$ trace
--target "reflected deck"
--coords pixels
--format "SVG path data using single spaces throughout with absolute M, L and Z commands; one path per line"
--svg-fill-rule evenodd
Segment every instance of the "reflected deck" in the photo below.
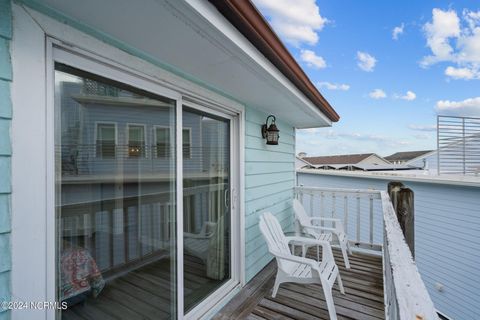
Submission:
M 78 303 L 62 313 L 63 319 L 71 320 L 90 319 L 100 319 L 104 320 L 115 319 L 126 319 L 130 320 L 143 319 L 169 319 L 171 315 L 172 299 L 174 294 L 170 272 L 170 259 L 163 259 L 140 268 L 116 279 L 108 282 L 96 300 L 92 298 L 83 303 Z M 220 281 L 210 279 L 206 277 L 206 268 L 202 260 L 195 257 L 185 255 L 184 259 L 185 277 L 184 281 L 185 305 L 187 309 L 219 285 Z
M 272 261 L 267 267 L 248 283 L 237 296 L 218 313 L 214 319 L 310 319 L 314 320 L 323 319 L 329 319 L 327 307 L 321 286 L 314 284 L 307 285 L 290 283 L 281 285 L 276 298 L 271 297 L 276 271 L 276 262 Z M 376 320 L 385 318 L 384 311 L 383 279 L 382 272 L 382 258 L 365 254 L 355 253 L 350 256 L 351 270 L 346 269 L 339 250 L 333 249 L 334 255 L 342 277 L 346 294 L 342 295 L 335 284 L 333 292 L 333 296 L 338 319 Z M 309 251 L 310 258 L 315 259 L 316 255 L 315 251 Z

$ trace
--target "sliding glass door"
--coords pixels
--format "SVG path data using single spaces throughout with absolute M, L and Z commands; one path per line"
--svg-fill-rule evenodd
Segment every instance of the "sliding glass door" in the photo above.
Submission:
M 55 143 L 56 169 L 57 275 L 57 299 L 69 307 L 61 313 L 62 319 L 170 319 L 176 317 L 177 282 L 176 193 L 176 101 L 61 64 L 55 64 L 55 116 L 56 120 Z
M 231 166 L 233 145 L 232 130 L 234 115 L 225 114 L 202 106 L 180 106 L 181 97 L 173 93 L 161 95 L 162 90 L 143 90 L 146 84 L 136 86 L 136 78 L 132 76 L 126 81 L 115 81 L 111 79 L 123 79 L 122 72 L 112 76 L 104 66 L 82 61 L 77 64 L 88 67 L 88 72 L 65 63 L 65 58 L 54 66 L 55 215 L 56 219 L 55 254 L 55 283 L 56 299 L 67 306 L 66 310 L 59 310 L 56 318 L 69 319 L 175 319 L 187 313 L 191 318 L 204 313 L 238 283 L 237 272 L 233 272 L 232 233 L 232 187 L 235 181 Z M 97 67 L 105 72 L 100 75 L 94 71 Z
M 184 283 L 184 307 L 186 313 L 197 305 L 223 284 L 230 279 L 231 261 L 230 246 L 231 242 L 230 217 L 230 120 L 191 108 L 183 107 L 183 190 L 184 194 L 183 211 L 183 232 L 184 253 L 183 257 Z

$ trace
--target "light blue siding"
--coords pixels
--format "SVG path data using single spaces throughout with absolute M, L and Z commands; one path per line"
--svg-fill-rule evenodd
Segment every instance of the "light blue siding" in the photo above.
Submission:
M 246 240 L 245 248 L 246 264 L 246 280 L 248 281 L 256 275 L 272 258 L 260 233 L 258 226 L 259 216 L 262 212 L 270 211 L 280 220 L 284 229 L 291 229 L 293 225 L 292 201 L 293 197 L 293 187 L 295 183 L 294 165 L 295 161 L 295 133 L 293 127 L 281 121 L 276 121 L 280 131 L 279 146 L 268 146 L 261 137 L 261 126 L 265 121 L 267 114 L 261 113 L 251 108 L 247 108 L 246 115 L 245 160 L 245 218 Z
M 419 182 L 403 181 L 403 183 L 414 191 L 415 199 L 415 252 L 417 265 L 437 309 L 453 319 L 476 319 L 480 313 L 480 278 L 479 274 L 480 256 L 480 187 L 467 187 Z M 348 177 L 328 175 L 298 173 L 298 183 L 307 186 L 335 187 L 344 188 L 369 188 L 385 190 L 389 181 L 384 179 L 374 179 L 362 177 Z M 443 292 L 439 292 L 435 287 L 437 282 L 445 286 Z M 402 181 L 400 177 L 392 177 L 392 180 Z
M 10 54 L 10 43 L 12 35 L 11 0 L 0 0 L 0 301 L 8 301 L 10 298 L 10 272 L 11 268 L 10 221 L 10 202 L 11 180 L 11 166 L 10 161 L 11 153 L 10 130 L 12 112 L 11 108 L 10 83 L 12 79 L 12 70 Z M 10 318 L 10 313 L 0 309 L 0 319 L 6 319 Z

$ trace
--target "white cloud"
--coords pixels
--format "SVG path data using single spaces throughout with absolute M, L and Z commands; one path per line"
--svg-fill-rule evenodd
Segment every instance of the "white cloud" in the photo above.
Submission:
M 319 87 L 323 87 L 330 90 L 337 90 L 346 91 L 350 89 L 350 86 L 346 84 L 333 83 L 327 82 L 320 82 L 317 84 Z
M 454 79 L 460 79 L 469 80 L 480 77 L 480 72 L 467 68 L 457 68 L 450 66 L 445 69 L 445 75 L 446 75 Z
M 400 95 L 400 99 L 407 100 L 407 101 L 411 101 L 416 99 L 416 94 L 413 92 L 409 90 L 410 91 L 407 91 L 405 95 L 401 96 Z
M 465 9 L 460 17 L 456 11 L 450 9 L 446 11 L 436 8 L 432 10 L 432 21 L 427 23 L 423 27 L 428 47 L 431 49 L 431 55 L 426 56 L 422 59 L 421 64 L 424 68 L 433 64 L 441 62 L 449 62 L 456 65 L 445 68 L 445 74 L 454 79 L 462 79 L 467 80 L 476 79 L 480 79 L 480 11 L 475 12 Z
M 369 96 L 373 99 L 382 99 L 387 97 L 386 93 L 382 90 L 380 89 L 376 89 L 369 93 Z
M 392 39 L 397 40 L 399 35 L 403 34 L 404 30 L 404 24 L 403 22 L 400 26 L 396 26 L 392 31 Z
M 471 98 L 460 101 L 441 100 L 436 102 L 436 110 L 438 114 L 446 115 L 469 116 L 480 116 L 480 96 L 475 98 Z
M 397 135 L 389 136 L 378 134 L 373 134 L 366 132 L 358 132 L 338 131 L 334 129 L 322 128 L 317 129 L 298 130 L 296 148 L 297 152 L 305 150 L 310 156 L 336 154 L 361 153 L 376 152 L 382 154 L 390 154 L 405 148 L 412 148 L 414 142 L 417 144 L 419 140 L 415 140 L 413 135 L 406 135 L 402 137 Z
M 323 133 L 324 136 L 328 139 L 335 139 L 342 138 L 342 139 L 358 141 L 373 142 L 377 143 L 379 145 L 398 146 L 409 145 L 410 142 L 389 137 L 381 135 L 369 134 L 360 133 L 356 132 L 337 132 L 333 130 L 330 130 Z
M 450 42 L 450 38 L 457 38 L 460 34 L 460 21 L 457 13 L 453 10 L 444 11 L 435 7 L 432 11 L 432 22 L 426 23 L 424 26 L 424 30 L 427 40 L 427 46 L 432 50 L 433 55 L 425 57 L 422 63 L 426 65 L 432 64 L 441 61 L 447 61 L 452 59 L 452 55 L 454 50 Z
M 416 134 L 414 135 L 415 139 L 420 140 L 425 140 L 430 138 L 431 137 L 427 134 L 423 133 L 424 134 Z
M 427 131 L 425 132 L 432 131 L 436 131 L 437 127 L 436 125 L 421 125 L 411 124 L 408 126 L 411 130 L 422 131 Z
M 267 18 L 276 32 L 286 41 L 295 45 L 306 43 L 312 46 L 318 42 L 318 32 L 322 30 L 324 26 L 329 20 L 321 16 L 319 8 L 314 0 L 252 0 Z
M 318 69 L 322 69 L 326 67 L 326 63 L 323 57 L 316 55 L 315 51 L 307 50 L 301 50 L 301 54 L 300 57 L 302 61 L 306 62 L 309 67 L 312 67 Z
M 376 58 L 369 54 L 365 52 L 357 51 L 357 65 L 363 70 L 367 72 L 371 72 L 373 71 L 377 61 Z

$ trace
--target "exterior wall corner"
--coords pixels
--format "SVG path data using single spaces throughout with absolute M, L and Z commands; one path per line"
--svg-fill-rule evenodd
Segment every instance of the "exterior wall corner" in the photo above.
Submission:
M 12 113 L 10 86 L 13 77 L 10 50 L 10 44 L 12 37 L 12 5 L 11 0 L 0 0 L 0 301 L 9 301 L 11 293 L 11 279 L 10 275 L 11 265 L 11 245 L 10 241 L 11 221 L 10 203 L 11 183 L 11 156 L 12 152 L 10 136 L 10 132 Z M 0 309 L 0 319 L 9 319 L 11 315 L 9 311 Z

